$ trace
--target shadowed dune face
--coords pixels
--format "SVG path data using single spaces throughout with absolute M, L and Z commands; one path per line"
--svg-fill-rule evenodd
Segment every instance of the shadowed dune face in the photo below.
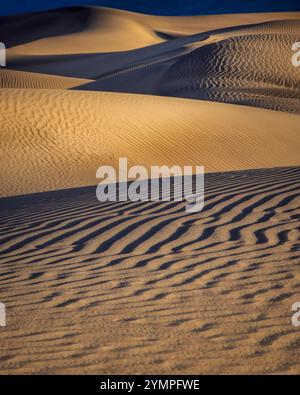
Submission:
M 182 58 L 168 69 L 161 79 L 160 93 L 164 95 L 216 101 L 239 104 L 289 112 L 300 113 L 300 74 L 298 69 L 291 64 L 291 48 L 293 43 L 300 40 L 300 21 L 278 21 L 251 28 L 224 35 L 229 37 L 213 43 L 205 45 L 193 51 Z
M 291 168 L 210 174 L 205 177 L 206 202 L 204 212 L 186 215 L 183 203 L 175 202 L 96 202 L 94 188 L 59 191 L 0 200 L 1 219 L 0 232 L 0 286 L 2 300 L 6 301 L 9 318 L 9 331 L 0 331 L 1 357 L 1 373 L 105 373 L 110 374 L 131 373 L 195 373 L 298 373 L 300 368 L 298 348 L 299 331 L 291 325 L 291 306 L 299 297 L 299 230 L 300 168 Z
M 264 22 L 269 20 L 292 19 L 300 13 L 295 12 L 277 13 L 218 15 L 207 15 L 187 17 L 165 17 L 146 15 L 112 9 L 95 7 L 74 7 L 44 12 L 5 17 L 0 17 L 0 37 L 9 49 L 9 55 L 35 55 L 91 53 L 128 50 L 158 43 L 184 35 L 190 35 L 218 29 L 231 28 L 235 26 Z
M 149 96 L 78 91 L 19 89 L 1 89 L 0 99 L 2 138 L 0 162 L 0 175 L 2 179 L 0 189 L 2 196 L 97 184 L 96 171 L 100 165 L 112 165 L 117 169 L 119 157 L 127 157 L 130 165 L 145 165 L 148 169 L 152 165 L 205 166 L 206 171 L 220 171 L 266 167 L 300 165 L 299 115 L 297 115 L 218 103 Z M 264 154 L 267 146 L 268 155 Z
M 90 80 L 84 79 L 57 76 L 35 73 L 18 71 L 1 68 L 0 71 L 0 88 L 10 88 L 33 89 L 68 89 L 76 87 L 90 82 Z

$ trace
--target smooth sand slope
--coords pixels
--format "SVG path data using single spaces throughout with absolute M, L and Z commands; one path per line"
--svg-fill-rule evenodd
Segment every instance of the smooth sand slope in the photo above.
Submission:
M 223 25 L 219 16 L 214 20 L 212 16 L 204 18 L 205 24 L 201 24 L 201 17 L 195 17 L 200 30 L 178 35 L 168 36 L 167 29 L 155 29 L 155 17 L 149 17 L 152 23 L 147 23 L 148 16 L 93 8 L 59 10 L 54 12 L 59 18 L 60 12 L 68 22 L 61 31 L 53 24 L 55 19 L 50 12 L 32 17 L 45 19 L 45 30 L 30 30 L 26 23 L 22 30 L 31 32 L 31 36 L 23 39 L 24 43 L 20 44 L 21 37 L 16 38 L 8 52 L 8 67 L 17 70 L 59 75 L 73 78 L 94 80 L 86 84 L 80 84 L 74 89 L 117 92 L 139 93 L 200 99 L 252 106 L 295 113 L 300 113 L 300 70 L 292 65 L 292 44 L 300 39 L 300 13 L 261 14 L 222 16 Z M 155 40 L 149 45 L 139 49 L 135 40 L 145 35 L 134 28 L 136 22 L 151 35 L 156 35 Z M 123 25 L 122 21 L 128 26 L 132 39 L 125 39 L 126 34 L 119 33 L 118 27 Z M 70 25 L 78 27 L 80 31 L 73 34 Z M 181 24 L 182 18 L 166 19 Z M 93 34 L 95 39 L 84 38 L 86 34 Z M 34 36 L 34 32 L 41 36 L 40 40 Z M 126 43 L 127 48 L 122 48 L 121 43 Z M 77 20 L 85 19 L 84 23 Z
M 44 74 L 27 72 L 18 71 L 0 68 L 0 88 L 10 88 L 33 89 L 68 89 L 76 87 L 91 82 L 90 80 L 56 76 Z
M 292 305 L 300 299 L 299 245 L 300 168 L 249 171 L 206 175 L 206 204 L 203 212 L 187 215 L 181 202 L 141 202 L 100 203 L 95 201 L 95 187 L 0 200 L 1 219 L 0 232 L 1 255 L 0 276 L 0 299 L 7 304 L 7 328 L 0 328 L 1 373 L 143 374 L 260 373 L 300 373 L 299 329 L 291 325 Z
M 48 190 L 96 184 L 95 172 L 100 165 L 114 165 L 117 169 L 119 157 L 127 157 L 130 165 L 140 164 L 148 167 L 152 165 L 204 165 L 207 171 L 220 171 L 266 167 L 300 165 L 299 115 L 290 114 L 225 104 L 137 95 L 55 90 L 2 89 L 0 93 L 1 132 L 0 171 L 2 196 L 29 193 Z

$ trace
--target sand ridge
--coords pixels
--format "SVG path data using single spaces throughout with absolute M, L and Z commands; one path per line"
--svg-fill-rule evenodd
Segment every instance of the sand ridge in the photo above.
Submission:
M 8 52 L 9 56 L 18 55 L 53 55 L 123 51 L 143 47 L 165 41 L 148 26 L 143 19 L 133 13 L 111 9 L 92 7 L 74 7 L 33 14 L 23 15 L 18 18 L 14 17 L 2 18 L 3 22 L 0 31 L 0 35 L 9 48 Z

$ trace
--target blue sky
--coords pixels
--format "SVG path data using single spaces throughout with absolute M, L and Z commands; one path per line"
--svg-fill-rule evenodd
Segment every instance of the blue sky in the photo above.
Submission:
M 96 5 L 130 10 L 140 12 L 163 15 L 182 15 L 205 14 L 230 13 L 249 12 L 280 11 L 300 11 L 300 0 L 42 0 L 0 0 L 0 15 L 12 14 L 25 12 L 38 11 L 54 8 L 76 5 Z

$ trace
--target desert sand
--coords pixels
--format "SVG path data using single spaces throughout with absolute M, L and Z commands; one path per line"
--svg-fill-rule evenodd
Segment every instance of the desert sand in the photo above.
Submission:
M 155 374 L 300 373 L 299 329 L 291 325 L 292 305 L 300 300 L 299 244 L 300 184 L 300 68 L 291 66 L 292 43 L 300 40 L 300 13 L 253 14 L 183 17 L 158 17 L 100 8 L 73 8 L 27 15 L 0 18 L 0 34 L 8 49 L 7 67 L 0 69 L 0 218 L 0 301 L 7 307 L 7 326 L 0 328 L 0 374 L 33 373 Z M 206 170 L 204 211 L 187 215 L 184 202 L 97 202 L 96 197 L 96 169 L 102 165 L 117 165 L 120 157 L 127 157 L 130 165 L 204 165 Z
M 0 71 L 0 88 L 10 88 L 33 89 L 68 89 L 72 88 L 89 83 L 92 80 L 65 77 L 57 76 L 35 73 L 18 71 L 1 68 Z
M 109 374 L 240 373 L 289 373 L 298 374 L 300 367 L 299 348 L 299 329 L 291 325 L 291 307 L 299 298 L 299 209 L 300 167 L 210 174 L 206 178 L 206 203 L 203 213 L 186 215 L 183 203 L 174 202 L 154 203 L 100 203 L 95 201 L 95 187 L 59 191 L 6 199 L 1 202 L 1 234 L 2 264 L 0 269 L 1 299 L 7 303 L 8 321 L 6 329 L 0 329 L 1 357 L 1 373 Z
M 36 14 L 18 17 L 5 17 L 0 29 L 4 41 L 9 43 L 10 48 L 10 53 L 15 54 L 38 55 L 48 55 L 90 53 L 120 51 L 138 48 L 164 41 L 151 28 L 144 24 L 137 14 L 112 9 L 88 8 L 75 8 L 62 9 Z M 33 23 L 38 20 L 38 24 Z
M 173 98 L 100 92 L 22 89 L 2 89 L 0 93 L 0 104 L 3 141 L 1 145 L 0 166 L 3 177 L 0 189 L 1 196 L 22 194 L 96 184 L 96 170 L 102 164 L 108 164 L 118 168 L 119 157 L 128 157 L 129 166 L 143 165 L 148 168 L 152 165 L 205 166 L 207 172 L 269 167 L 292 166 L 300 165 L 299 115 L 278 112 L 255 108 L 202 101 L 195 101 Z

